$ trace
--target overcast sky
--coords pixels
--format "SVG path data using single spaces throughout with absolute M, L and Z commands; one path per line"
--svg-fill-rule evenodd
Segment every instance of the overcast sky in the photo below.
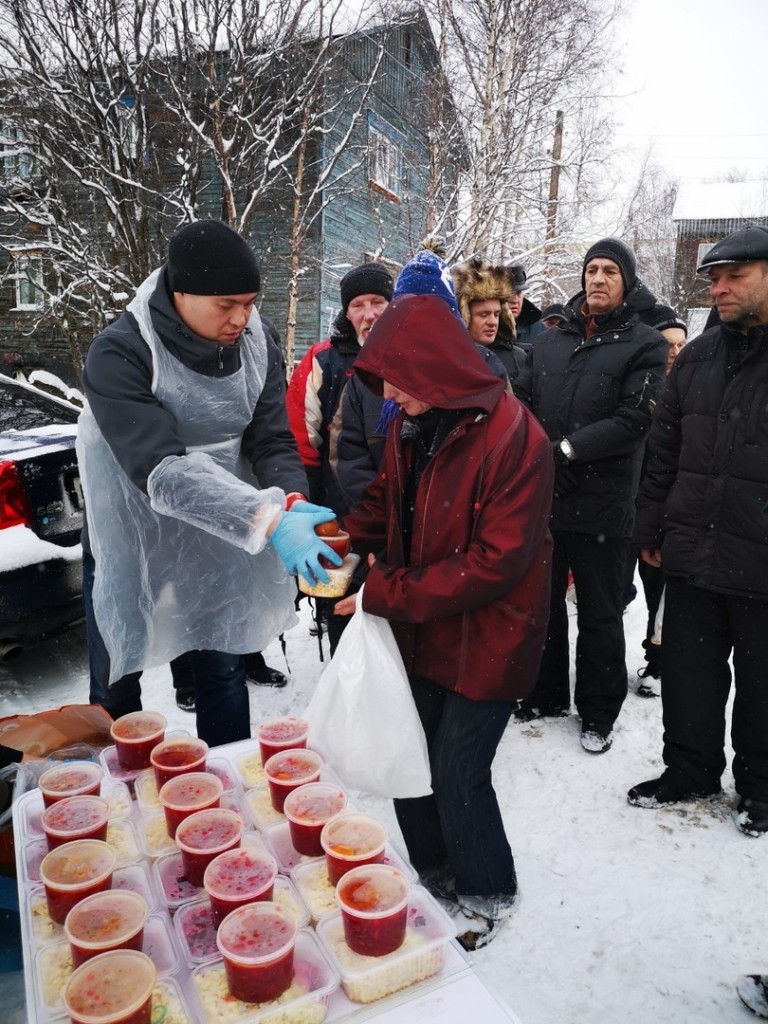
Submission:
M 682 182 L 710 180 L 738 167 L 748 178 L 768 177 L 768 86 L 765 73 L 768 42 L 768 0 L 635 0 L 625 24 L 627 43 L 621 93 L 632 94 L 616 102 L 616 120 L 623 120 L 617 141 L 643 152 L 652 141 L 656 161 Z

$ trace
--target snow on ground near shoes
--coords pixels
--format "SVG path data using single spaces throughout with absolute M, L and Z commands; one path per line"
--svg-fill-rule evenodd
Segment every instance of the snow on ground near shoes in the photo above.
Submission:
M 736 989 L 741 1001 L 757 1016 L 768 1021 L 768 975 L 744 975 L 737 982 Z

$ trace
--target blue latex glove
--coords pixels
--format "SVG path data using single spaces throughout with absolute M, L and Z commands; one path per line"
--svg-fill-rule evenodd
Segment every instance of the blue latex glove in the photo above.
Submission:
M 343 561 L 331 547 L 315 533 L 315 526 L 335 519 L 336 515 L 331 509 L 300 501 L 294 504 L 289 511 L 283 513 L 277 526 L 269 539 L 281 559 L 287 572 L 292 575 L 302 575 L 312 587 L 318 582 L 329 583 L 329 578 L 326 571 L 318 560 L 321 555 L 335 566 L 340 566 Z

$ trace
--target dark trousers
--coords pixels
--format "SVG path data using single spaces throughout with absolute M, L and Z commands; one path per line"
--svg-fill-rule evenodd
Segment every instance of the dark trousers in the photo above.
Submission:
M 244 664 L 241 656 L 214 651 L 190 651 L 170 662 L 175 684 L 179 688 L 194 689 L 196 696 L 196 723 L 198 736 L 212 746 L 250 738 L 250 711 Z M 142 709 L 140 672 L 129 673 L 108 686 L 110 666 L 109 656 L 96 622 L 93 606 L 93 591 L 95 564 L 91 554 L 83 553 L 83 591 L 90 675 L 90 703 L 102 705 L 113 718 Z
M 568 619 L 566 599 L 569 566 L 573 576 L 576 592 L 577 623 L 575 705 L 583 721 L 609 727 L 616 721 L 627 692 L 627 677 L 623 625 L 624 587 L 629 543 L 626 539 L 553 531 L 552 588 L 548 632 L 537 683 L 527 702 L 534 706 L 552 709 L 570 707 Z
M 724 748 L 726 706 L 732 685 L 729 658 L 733 653 L 735 691 L 730 734 L 734 751 L 733 770 L 736 789 L 741 796 L 768 803 L 768 600 L 735 597 L 704 590 L 677 578 L 668 578 L 665 599 L 661 669 L 664 734 L 664 758 L 670 783 L 684 791 L 715 792 L 726 764 Z
M 509 719 L 514 701 L 473 701 L 418 676 L 410 681 L 415 703 L 424 728 L 430 757 L 433 794 L 426 797 L 395 800 L 395 811 L 413 865 L 420 872 L 447 864 L 452 868 L 458 893 L 470 895 L 514 894 L 517 886 L 514 862 L 503 824 L 491 776 L 491 768 L 498 745 Z

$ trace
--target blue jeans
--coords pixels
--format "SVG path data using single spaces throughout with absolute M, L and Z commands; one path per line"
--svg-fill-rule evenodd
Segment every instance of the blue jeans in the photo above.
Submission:
M 431 766 L 433 795 L 425 797 L 395 800 L 395 811 L 413 866 L 421 873 L 447 864 L 455 877 L 457 892 L 468 895 L 514 894 L 517 887 L 514 861 L 504 828 L 491 776 L 491 766 L 514 705 L 513 701 L 472 701 L 423 678 L 411 678 L 411 687 L 417 709 L 425 731 Z
M 195 690 L 197 735 L 211 747 L 250 738 L 250 711 L 244 664 L 241 655 L 204 650 L 188 652 L 170 662 L 176 685 Z M 83 591 L 90 674 L 90 703 L 102 705 L 113 718 L 141 709 L 141 672 L 130 673 L 109 685 L 109 656 L 95 620 L 93 605 L 93 591 L 95 564 L 91 554 L 83 552 Z

